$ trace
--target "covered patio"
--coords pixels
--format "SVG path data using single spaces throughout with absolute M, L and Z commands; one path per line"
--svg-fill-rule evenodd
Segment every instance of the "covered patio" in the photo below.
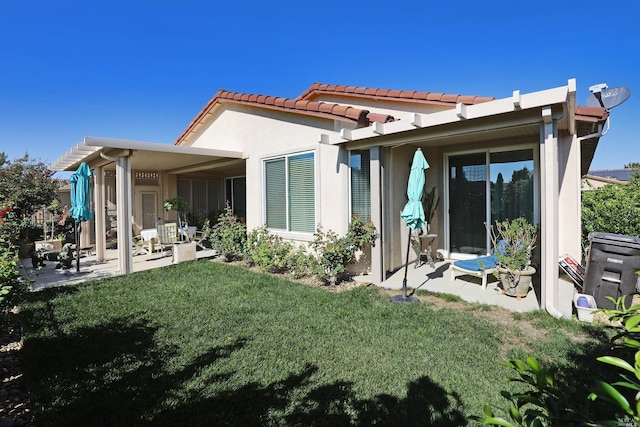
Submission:
M 94 280 L 117 276 L 124 274 L 119 271 L 118 250 L 114 249 L 106 249 L 104 255 L 104 259 L 99 261 L 96 254 L 81 256 L 81 270 L 76 272 L 74 260 L 74 267 L 70 269 L 55 269 L 57 262 L 46 261 L 45 266 L 35 271 L 30 267 L 31 259 L 21 259 L 22 267 L 32 281 L 30 288 L 35 291 L 50 287 L 72 285 Z M 133 259 L 131 272 L 134 273 L 172 265 L 173 261 L 172 257 L 159 253 L 136 255 Z M 211 259 L 217 257 L 217 252 L 213 250 L 196 251 L 197 260 Z
M 214 171 L 221 176 L 228 172 L 244 171 L 245 156 L 242 152 L 194 147 L 178 147 L 173 145 L 91 137 L 86 137 L 82 141 L 49 166 L 55 171 L 75 171 L 83 161 L 87 163 L 93 174 L 91 207 L 94 214 L 93 231 L 94 241 L 81 241 L 81 245 L 95 244 L 95 260 L 99 263 L 108 262 L 107 249 L 107 232 L 110 228 L 107 223 L 108 200 L 105 177 L 109 171 L 115 179 L 115 192 L 117 196 L 114 215 L 117 225 L 116 237 L 117 270 L 121 275 L 135 271 L 133 255 L 134 206 L 138 206 L 137 218 L 145 215 L 141 211 L 144 203 L 143 190 L 136 190 L 137 180 L 142 180 L 141 189 L 147 188 L 144 181 L 151 177 L 154 181 L 152 214 L 143 219 L 155 225 L 163 200 L 177 196 L 177 176 L 205 171 Z M 89 237 L 90 233 L 85 233 L 85 239 Z

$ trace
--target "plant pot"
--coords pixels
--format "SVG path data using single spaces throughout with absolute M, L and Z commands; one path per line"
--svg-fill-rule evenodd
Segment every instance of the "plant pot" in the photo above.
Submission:
M 524 270 L 516 270 L 512 271 L 506 269 L 498 268 L 499 275 L 502 286 L 502 294 L 516 297 L 520 299 L 528 294 L 532 281 L 532 277 L 536 271 L 535 267 L 529 266 Z
M 19 243 L 18 248 L 18 254 L 20 259 L 30 258 L 33 251 L 34 244 L 30 242 L 22 242 L 24 243 Z

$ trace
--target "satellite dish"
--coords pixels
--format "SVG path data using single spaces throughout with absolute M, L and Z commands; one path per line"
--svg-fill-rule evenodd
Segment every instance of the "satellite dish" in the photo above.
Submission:
M 586 101 L 586 105 L 589 107 L 604 107 L 607 111 L 627 100 L 631 94 L 631 90 L 626 87 L 618 87 L 608 88 L 597 88 L 594 92 Z

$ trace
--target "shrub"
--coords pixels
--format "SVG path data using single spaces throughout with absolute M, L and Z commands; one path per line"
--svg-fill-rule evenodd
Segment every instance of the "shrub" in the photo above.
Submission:
M 591 191 L 583 191 L 582 196 L 582 213 L 583 243 L 585 248 L 588 247 L 588 233 L 593 232 L 605 232 L 625 235 L 640 236 L 640 178 L 635 176 L 627 186 L 610 184 Z
M 18 254 L 17 249 L 11 240 L 0 234 L 0 326 L 6 325 L 6 317 L 10 309 L 17 303 L 19 298 L 27 290 L 26 281 L 20 274 Z
M 355 261 L 355 255 L 356 251 L 361 250 L 368 243 L 373 245 L 378 236 L 374 225 L 370 221 L 366 222 L 362 220 L 359 216 L 354 216 L 349 226 L 347 234 L 343 237 L 339 237 L 336 233 L 330 230 L 325 233 L 319 226 L 314 236 L 314 241 L 310 244 L 317 254 L 317 263 L 314 268 L 314 272 L 320 280 L 326 283 L 330 282 L 335 284 L 339 280 L 339 276 L 344 272 L 347 266 Z
M 287 267 L 292 277 L 298 279 L 313 274 L 316 263 L 316 258 L 311 254 L 307 250 L 304 245 L 289 253 L 287 260 Z
M 214 226 L 210 237 L 212 248 L 219 251 L 227 262 L 242 258 L 244 254 L 245 246 L 247 238 L 246 226 L 239 221 L 232 211 L 227 202 L 224 214 L 219 217 L 218 223 Z
M 285 271 L 288 267 L 287 262 L 290 254 L 293 250 L 293 244 L 269 232 L 265 225 L 254 230 L 247 236 L 246 250 L 246 254 L 249 259 L 262 270 L 273 273 L 280 273 Z

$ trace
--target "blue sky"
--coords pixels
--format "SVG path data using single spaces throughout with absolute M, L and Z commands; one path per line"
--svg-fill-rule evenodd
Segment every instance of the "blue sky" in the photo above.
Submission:
M 584 105 L 592 84 L 606 82 L 610 87 L 627 86 L 633 91 L 630 99 L 612 111 L 610 132 L 600 141 L 592 169 L 619 168 L 630 162 L 640 162 L 640 3 L 636 0 L 604 1 L 530 1 L 384 2 L 375 0 L 238 2 L 141 0 L 83 1 L 22 0 L 1 2 L 0 9 L 0 149 L 14 159 L 27 153 L 46 162 L 54 161 L 87 135 L 171 144 L 219 88 L 247 93 L 295 97 L 315 82 L 508 98 L 515 89 L 523 93 L 566 85 L 569 78 L 577 78 L 579 103 Z

